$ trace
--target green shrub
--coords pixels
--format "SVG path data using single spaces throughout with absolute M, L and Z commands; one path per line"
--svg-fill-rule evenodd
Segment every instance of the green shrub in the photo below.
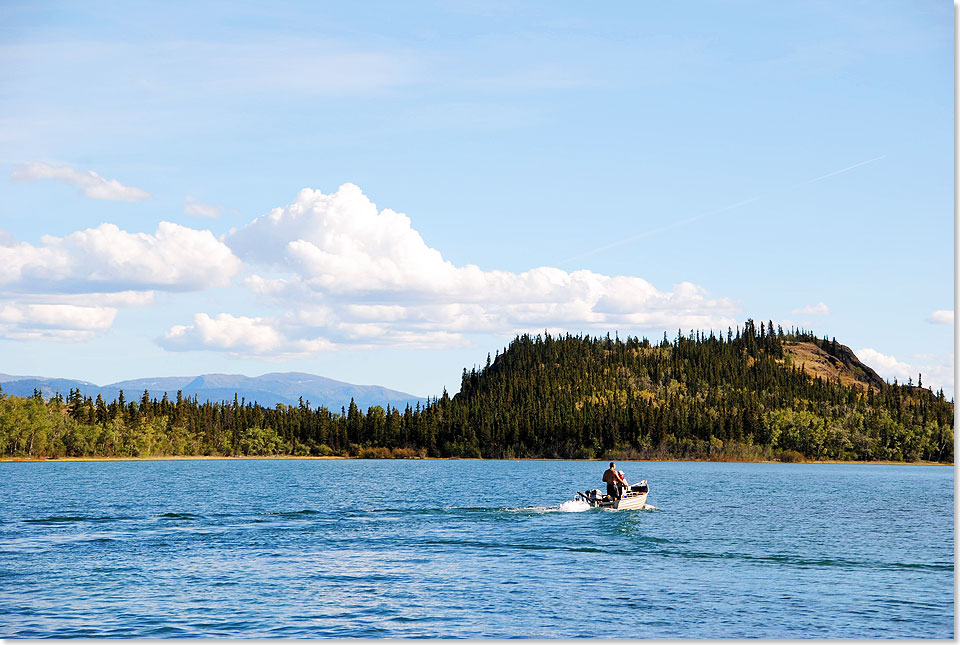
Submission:
M 795 450 L 788 449 L 780 452 L 779 455 L 779 461 L 786 463 L 801 463 L 806 461 L 806 460 L 803 454 Z

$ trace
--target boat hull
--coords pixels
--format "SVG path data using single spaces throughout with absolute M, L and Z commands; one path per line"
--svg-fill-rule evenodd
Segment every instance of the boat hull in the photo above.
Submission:
M 591 506 L 597 508 L 606 508 L 614 510 L 636 510 L 643 509 L 649 492 L 645 480 L 641 489 L 628 491 L 619 499 L 615 499 L 607 495 L 599 496 L 599 491 L 595 491 L 589 495 L 584 494 L 578 491 L 576 497 L 586 502 Z
M 647 493 L 640 493 L 633 495 L 626 495 L 619 500 L 613 502 L 609 507 L 618 510 L 636 510 L 644 508 L 647 495 Z

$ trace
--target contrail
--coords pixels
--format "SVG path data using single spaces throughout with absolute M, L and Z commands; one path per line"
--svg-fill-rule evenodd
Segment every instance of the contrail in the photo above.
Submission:
M 757 196 L 714 210 L 706 212 L 627 238 L 618 241 L 563 260 L 559 264 L 563 264 L 586 257 L 639 240 L 669 230 L 682 226 L 700 219 L 735 209 L 760 200 L 763 196 Z M 820 181 L 827 178 L 885 158 L 887 154 L 858 163 L 790 186 L 785 189 L 790 189 Z
M 734 209 L 739 207 L 760 200 L 760 197 L 754 197 L 711 211 L 707 212 L 654 229 L 592 250 L 576 256 L 565 259 L 560 263 L 565 263 L 582 258 L 626 244 L 681 226 L 700 219 Z
M 885 158 L 888 155 L 883 155 L 878 157 L 855 164 L 839 170 L 793 185 L 791 188 L 813 183 L 832 176 L 846 172 L 853 169 Z

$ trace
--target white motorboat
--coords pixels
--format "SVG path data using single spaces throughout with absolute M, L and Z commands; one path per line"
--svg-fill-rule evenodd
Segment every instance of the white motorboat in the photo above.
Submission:
M 575 498 L 582 500 L 592 507 L 605 508 L 616 510 L 635 510 L 644 508 L 649 489 L 646 479 L 632 485 L 619 499 L 601 493 L 599 489 L 589 490 L 585 493 L 578 491 Z

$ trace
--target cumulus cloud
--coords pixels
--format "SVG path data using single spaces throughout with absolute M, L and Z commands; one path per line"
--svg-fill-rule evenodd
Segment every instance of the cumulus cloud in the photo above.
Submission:
M 932 313 L 927 320 L 932 324 L 953 325 L 954 323 L 954 312 L 950 310 L 937 310 Z
M 208 231 L 200 231 L 163 221 L 154 234 L 126 232 L 111 224 L 75 232 L 64 237 L 43 236 L 39 245 L 15 241 L 8 235 L 0 239 L 0 337 L 22 339 L 86 340 L 111 328 L 119 308 L 153 305 L 156 291 L 195 291 L 229 284 L 231 277 L 241 269 L 241 261 Z
M 900 360 L 893 356 L 882 353 L 872 348 L 863 348 L 854 351 L 858 358 L 866 364 L 873 368 L 880 376 L 889 381 L 896 380 L 901 383 L 907 383 L 909 379 L 913 379 L 913 383 L 917 384 L 918 378 L 922 373 L 923 387 L 930 387 L 936 391 L 942 387 L 948 397 L 953 397 L 954 381 L 953 355 L 920 355 L 912 356 L 910 362 Z
M 0 303 L 0 337 L 11 339 L 46 339 L 71 341 L 86 340 L 107 329 L 111 326 L 117 314 L 117 309 L 111 307 L 95 306 L 82 306 L 67 304 L 25 304 L 14 302 Z
M 811 315 L 826 315 L 830 314 L 830 310 L 828 306 L 821 301 L 814 305 L 809 305 L 796 309 L 792 310 L 792 314 Z
M 94 199 L 129 202 L 143 201 L 152 197 L 149 193 L 141 189 L 125 185 L 114 179 L 108 180 L 93 171 L 82 171 L 67 165 L 61 166 L 54 166 L 40 162 L 28 162 L 14 166 L 11 176 L 14 181 L 25 182 L 33 182 L 44 179 L 50 179 L 80 188 L 84 196 Z
M 864 348 L 855 351 L 859 359 L 876 370 L 879 374 L 885 378 L 901 378 L 913 376 L 913 367 L 906 363 L 899 361 L 893 356 L 884 354 L 871 348 Z
M 219 218 L 223 211 L 223 207 L 211 205 L 200 202 L 193 197 L 188 195 L 185 200 L 184 213 L 187 214 L 210 218 Z
M 125 291 L 108 293 L 0 293 L 0 338 L 23 340 L 83 341 L 105 332 L 113 325 L 120 308 L 146 306 L 154 303 L 154 291 Z
M 224 241 L 249 267 L 267 270 L 247 276 L 242 284 L 278 307 L 282 313 L 272 318 L 243 319 L 222 314 L 215 319 L 204 313 L 191 324 L 171 329 L 161 343 L 169 349 L 209 348 L 260 354 L 269 351 L 299 352 L 338 346 L 460 346 L 468 344 L 467 333 L 489 333 L 503 335 L 546 329 L 597 332 L 671 328 L 724 328 L 736 324 L 737 305 L 727 298 L 712 298 L 703 288 L 686 281 L 662 291 L 640 277 L 604 275 L 585 270 L 570 272 L 551 267 L 536 267 L 520 273 L 481 269 L 475 265 L 456 266 L 424 242 L 407 215 L 389 209 L 379 210 L 355 185 L 345 184 L 332 194 L 305 188 L 290 205 L 277 208 L 227 236 Z M 228 331 L 244 324 L 259 343 L 250 343 L 230 335 Z
M 170 351 L 216 350 L 239 356 L 276 360 L 307 357 L 317 353 L 344 347 L 355 349 L 372 349 L 382 347 L 402 347 L 410 349 L 435 349 L 467 346 L 469 341 L 460 333 L 436 330 L 409 330 L 382 322 L 347 322 L 328 318 L 315 310 L 288 312 L 277 318 L 250 317 L 221 313 L 214 317 L 204 313 L 196 314 L 191 325 L 175 325 L 156 341 L 160 346 Z
M 241 263 L 229 249 L 209 232 L 192 229 L 168 222 L 161 222 L 154 234 L 125 232 L 113 224 L 105 223 L 96 228 L 75 232 L 63 238 L 44 236 L 41 245 L 36 246 L 23 242 L 0 245 L 0 265 L 6 268 L 0 275 L 0 285 L 9 290 L 29 292 L 44 291 L 75 293 L 160 290 L 177 291 L 196 290 L 228 284 L 231 277 L 241 269 Z
M 262 318 L 239 316 L 223 313 L 213 318 L 203 312 L 195 315 L 193 325 L 178 325 L 171 328 L 159 341 L 160 345 L 169 350 L 180 351 L 199 349 L 213 349 L 226 351 L 238 355 L 253 355 L 279 357 L 287 357 L 295 355 L 305 355 L 332 348 L 332 344 L 323 338 L 307 339 L 289 339 Z

